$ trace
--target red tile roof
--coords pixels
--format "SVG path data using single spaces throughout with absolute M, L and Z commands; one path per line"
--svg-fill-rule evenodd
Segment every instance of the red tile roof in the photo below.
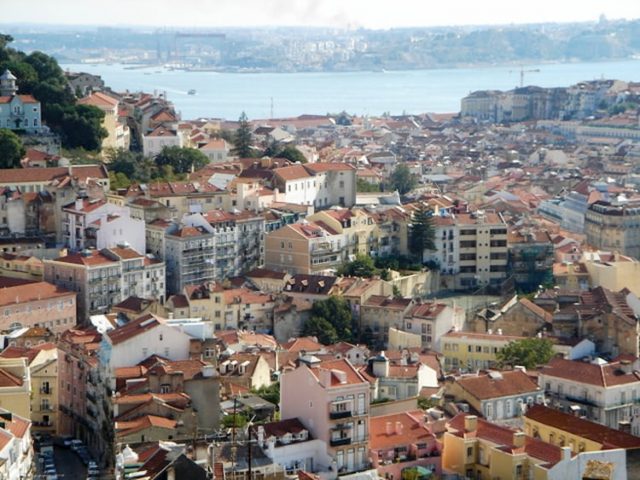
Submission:
M 467 391 L 474 397 L 481 400 L 531 393 L 539 391 L 538 385 L 532 381 L 526 373 L 518 370 L 512 371 L 505 371 L 494 374 L 484 374 L 460 377 L 456 381 L 460 387 Z
M 599 424 L 541 405 L 535 405 L 527 409 L 525 417 L 532 420 L 564 431 L 575 435 L 582 438 L 588 439 L 601 444 L 603 449 L 621 448 L 628 449 L 640 449 L 640 437 L 635 436 L 619 430 L 615 430 Z
M 105 167 L 96 165 L 77 165 L 79 166 L 43 168 L 30 168 L 0 169 L 0 184 L 40 183 L 51 182 L 56 179 L 60 179 L 69 176 L 76 178 L 81 181 L 85 181 L 89 178 L 107 179 L 108 175 Z
M 322 362 L 316 367 L 308 369 L 318 379 L 320 379 L 319 372 L 322 370 L 327 370 L 331 372 L 331 387 L 343 385 L 347 385 L 370 384 L 346 359 L 338 359 L 334 360 L 326 360 Z M 343 372 L 345 375 L 345 383 L 342 383 L 339 377 L 340 376 L 334 372 Z
M 567 360 L 560 358 L 554 358 L 545 366 L 540 371 L 540 375 L 546 375 L 574 381 L 580 383 L 590 384 L 601 387 L 606 387 L 636 383 L 640 382 L 640 373 L 636 371 L 629 373 L 625 373 L 622 369 L 623 366 L 617 362 L 601 365 L 578 361 Z
M 0 387 L 14 387 L 23 385 L 23 380 L 14 375 L 10 372 L 0 368 Z
M 425 443 L 429 440 L 435 441 L 434 437 L 416 413 L 403 412 L 401 413 L 372 417 L 370 418 L 369 425 L 370 437 L 369 438 L 371 450 L 380 450 L 420 443 Z M 423 411 L 417 413 L 424 415 Z
M 11 287 L 0 288 L 0 306 L 5 306 L 18 304 L 22 304 L 35 301 L 61 298 L 62 297 L 75 298 L 76 293 L 46 282 L 37 282 Z
M 153 427 L 174 430 L 177 424 L 177 421 L 152 415 L 148 415 L 131 421 L 115 422 L 116 435 L 122 437 Z
M 116 345 L 126 341 L 140 334 L 150 330 L 162 324 L 162 320 L 158 317 L 150 314 L 149 315 L 145 315 L 135 320 L 108 332 L 107 334 L 110 339 L 112 344 Z

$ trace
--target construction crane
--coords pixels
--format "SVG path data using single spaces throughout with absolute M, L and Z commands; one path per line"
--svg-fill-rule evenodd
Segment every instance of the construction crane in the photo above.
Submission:
M 521 89 L 524 85 L 524 81 L 525 73 L 539 73 L 541 69 L 533 69 L 525 70 L 522 66 L 519 71 L 520 79 L 520 87 Z M 509 73 L 514 73 L 515 71 L 510 69 Z

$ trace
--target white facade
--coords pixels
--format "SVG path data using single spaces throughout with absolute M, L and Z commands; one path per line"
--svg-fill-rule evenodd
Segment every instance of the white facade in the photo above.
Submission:
M 155 131 L 142 136 L 143 144 L 143 155 L 149 157 L 155 157 L 161 152 L 164 147 L 170 147 L 175 146 L 180 147 L 184 146 L 183 138 L 179 133 L 167 134 L 159 135 L 161 134 L 154 134 Z
M 81 250 L 89 247 L 100 249 L 113 247 L 119 244 L 127 243 L 135 250 L 139 252 L 146 252 L 145 222 L 131 217 L 129 208 L 98 200 L 77 199 L 75 203 L 65 207 L 62 219 L 62 231 L 65 244 L 73 250 Z
M 189 359 L 189 346 L 192 337 L 177 328 L 162 323 L 150 329 L 139 333 L 130 338 L 111 346 L 110 351 L 109 365 L 111 369 L 135 365 L 152 355 L 158 355 L 173 361 Z M 109 334 L 102 337 L 110 344 Z

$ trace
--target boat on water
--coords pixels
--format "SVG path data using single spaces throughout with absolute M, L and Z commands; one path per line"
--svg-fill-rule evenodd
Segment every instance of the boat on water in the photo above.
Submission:
M 195 89 L 191 89 L 187 92 L 189 96 L 190 95 L 194 95 L 196 94 L 196 90 Z

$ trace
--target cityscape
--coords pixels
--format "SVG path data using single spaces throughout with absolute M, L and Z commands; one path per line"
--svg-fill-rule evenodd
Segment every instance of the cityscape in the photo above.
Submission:
M 301 24 L 272 26 L 224 17 L 211 27 L 162 24 L 129 21 L 97 25 L 73 16 L 75 0 L 65 0 L 70 22 L 60 26 L 38 14 L 31 24 L 10 15 L 0 23 L 0 480 L 569 480 L 640 480 L 640 78 L 625 78 L 640 73 L 640 20 L 609 8 L 587 21 L 577 16 L 552 22 L 369 27 L 338 22 L 322 27 L 301 16 L 330 14 L 318 7 L 295 10 Z M 250 96 L 276 88 L 285 85 L 262 111 Z M 454 107 L 446 111 L 432 99 L 457 94 Z M 431 75 L 435 83 L 409 88 Z M 266 2 L 283 8 L 290 1 Z

